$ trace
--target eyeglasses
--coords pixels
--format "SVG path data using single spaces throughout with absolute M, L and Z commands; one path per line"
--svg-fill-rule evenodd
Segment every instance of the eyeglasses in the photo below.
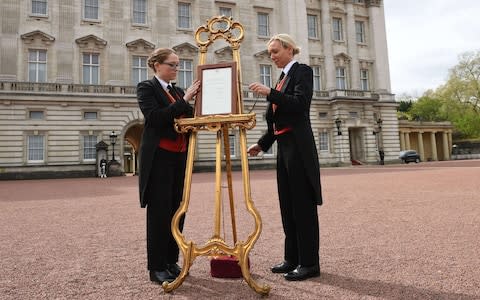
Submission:
M 160 64 L 164 64 L 167 65 L 171 68 L 174 69 L 179 67 L 179 64 L 164 62 Z

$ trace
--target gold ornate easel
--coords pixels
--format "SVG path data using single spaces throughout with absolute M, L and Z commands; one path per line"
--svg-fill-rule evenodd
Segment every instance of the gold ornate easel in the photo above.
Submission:
M 238 259 L 244 280 L 256 292 L 262 295 L 268 295 L 270 287 L 266 285 L 259 286 L 251 276 L 248 264 L 248 255 L 260 235 L 262 224 L 260 216 L 251 199 L 246 138 L 246 130 L 254 127 L 256 122 L 254 113 L 244 114 L 241 87 L 241 73 L 239 48 L 244 36 L 243 26 L 238 22 L 234 22 L 231 17 L 220 16 L 211 18 L 206 25 L 199 27 L 194 35 L 200 50 L 199 65 L 205 65 L 208 47 L 218 38 L 223 38 L 229 43 L 233 54 L 233 59 L 237 64 L 238 75 L 237 94 L 238 114 L 200 116 L 200 117 L 177 119 L 175 123 L 176 131 L 184 133 L 190 132 L 189 145 L 185 175 L 183 198 L 179 208 L 173 218 L 172 223 L 172 233 L 183 254 L 183 266 L 180 274 L 172 283 L 164 282 L 162 286 L 165 292 L 171 292 L 183 283 L 195 258 L 199 256 L 210 256 L 233 255 Z M 207 130 L 216 133 L 216 164 L 215 179 L 216 183 L 215 192 L 214 235 L 203 245 L 199 247 L 192 241 L 186 241 L 184 236 L 179 229 L 180 218 L 188 211 L 191 188 L 192 171 L 198 131 Z M 220 235 L 221 213 L 221 195 L 222 157 L 221 152 L 222 134 L 223 137 L 228 188 L 231 208 L 233 203 L 232 180 L 228 133 L 229 128 L 233 129 L 238 127 L 239 131 L 240 148 L 243 186 L 246 208 L 253 217 L 255 222 L 254 231 L 248 237 L 246 241 L 237 241 L 234 217 L 232 213 L 232 226 L 235 246 L 230 247 Z

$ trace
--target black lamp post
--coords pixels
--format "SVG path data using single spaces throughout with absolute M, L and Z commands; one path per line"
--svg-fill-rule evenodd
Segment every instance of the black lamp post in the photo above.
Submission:
M 382 125 L 383 121 L 380 117 L 377 121 L 377 124 L 380 132 L 382 129 Z
M 378 127 L 378 132 L 379 134 L 377 138 L 377 144 L 380 160 L 380 165 L 384 165 L 384 154 L 381 137 L 382 126 L 383 120 L 380 118 L 378 118 L 376 122 Z
M 342 133 L 340 129 L 342 121 L 337 117 L 335 120 L 335 122 L 337 130 L 337 135 L 342 135 Z
M 114 147 L 116 143 L 117 137 L 117 136 L 114 131 L 112 131 L 109 136 L 110 137 L 110 141 L 112 146 L 112 157 L 111 161 L 114 161 L 115 160 L 114 151 Z

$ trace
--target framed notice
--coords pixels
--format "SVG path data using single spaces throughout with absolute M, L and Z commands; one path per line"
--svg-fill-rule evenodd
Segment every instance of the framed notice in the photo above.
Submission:
M 237 93 L 237 66 L 236 62 L 228 62 L 230 63 L 211 64 L 198 66 L 199 79 L 201 82 L 201 87 L 200 91 L 197 95 L 195 104 L 196 106 L 195 112 L 196 116 L 231 114 L 236 114 L 238 110 Z

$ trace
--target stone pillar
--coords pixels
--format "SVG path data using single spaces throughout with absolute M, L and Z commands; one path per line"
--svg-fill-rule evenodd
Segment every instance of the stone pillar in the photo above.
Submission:
M 448 141 L 448 137 L 447 132 L 444 131 L 442 134 L 443 134 L 442 138 L 443 152 L 443 159 L 446 160 L 450 160 L 450 154 Z
M 329 1 L 321 1 L 321 12 L 322 30 L 322 34 L 323 48 L 325 59 L 325 77 L 326 90 L 333 90 L 336 88 L 335 81 L 335 68 L 332 45 L 331 21 Z
M 432 160 L 434 161 L 438 161 L 438 157 L 436 145 L 436 141 L 435 132 L 431 132 L 431 140 L 432 156 Z
M 409 150 L 410 148 L 410 137 L 409 132 L 405 132 L 405 148 L 406 146 L 405 150 Z
M 404 132 L 400 132 L 399 134 L 400 138 L 400 150 L 405 150 L 405 137 Z
M 425 157 L 423 141 L 423 132 L 419 131 L 418 134 L 418 140 L 419 154 L 421 158 L 422 161 L 425 161 Z
M 371 2 L 369 8 L 370 25 L 369 32 L 371 36 L 370 40 L 372 44 L 373 53 L 375 53 L 374 74 L 375 90 L 379 92 L 384 92 L 391 93 L 391 88 L 389 66 L 388 55 L 384 9 L 383 4 L 375 2 Z
M 351 79 L 348 89 L 356 89 L 360 90 L 360 65 L 359 67 L 357 48 L 358 50 L 356 39 L 355 19 L 354 4 L 351 2 L 346 2 L 347 9 L 346 22 L 346 31 L 347 37 L 348 53 L 351 57 L 350 68 L 351 74 Z

